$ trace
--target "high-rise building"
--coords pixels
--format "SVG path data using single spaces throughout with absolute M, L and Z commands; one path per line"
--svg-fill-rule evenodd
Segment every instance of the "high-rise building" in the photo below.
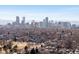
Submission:
M 19 25 L 20 24 L 20 20 L 19 16 L 16 16 L 16 24 Z
M 24 25 L 25 23 L 25 17 L 23 17 L 22 20 L 21 24 Z
M 44 28 L 48 28 L 48 17 L 45 17 L 44 21 L 43 19 Z
M 58 25 L 60 25 L 65 28 L 71 28 L 71 23 L 69 22 L 59 22 Z
M 77 27 L 76 24 L 72 24 L 72 28 L 76 28 Z
M 43 22 L 39 22 L 39 28 L 43 28 L 44 26 Z
M 32 20 L 31 25 L 31 27 L 35 27 L 35 20 Z

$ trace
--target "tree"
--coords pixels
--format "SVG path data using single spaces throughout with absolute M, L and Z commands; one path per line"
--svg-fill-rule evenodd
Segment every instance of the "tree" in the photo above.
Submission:
M 31 54 L 35 54 L 36 52 L 34 48 L 32 48 L 30 52 Z
M 36 53 L 39 53 L 37 46 L 36 48 Z

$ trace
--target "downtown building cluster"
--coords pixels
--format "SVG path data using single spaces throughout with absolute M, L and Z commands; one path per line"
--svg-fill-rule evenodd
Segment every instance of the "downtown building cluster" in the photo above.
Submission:
M 33 28 L 65 28 L 70 29 L 72 26 L 70 22 L 54 22 L 53 20 L 49 20 L 49 18 L 47 17 L 44 18 L 43 21 L 36 22 L 35 20 L 32 20 L 31 23 L 27 22 L 25 22 L 25 17 L 22 17 L 22 21 L 20 23 L 20 17 L 18 16 L 16 16 L 16 21 L 14 22 L 11 23 L 13 24 L 8 23 L 9 26 L 13 26 L 17 27 L 21 26 L 20 27 Z

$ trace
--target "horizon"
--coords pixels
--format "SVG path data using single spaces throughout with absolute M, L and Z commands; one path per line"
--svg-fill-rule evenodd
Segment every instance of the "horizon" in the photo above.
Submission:
M 16 16 L 19 16 L 21 21 L 22 19 L 22 17 L 25 16 L 26 18 L 26 22 L 31 22 L 33 20 L 38 21 L 42 21 L 45 17 L 49 17 L 49 20 L 58 21 L 65 21 L 77 24 L 79 24 L 79 6 L 77 5 L 0 5 L 0 24 L 3 25 L 9 23 L 10 23 L 16 20 Z

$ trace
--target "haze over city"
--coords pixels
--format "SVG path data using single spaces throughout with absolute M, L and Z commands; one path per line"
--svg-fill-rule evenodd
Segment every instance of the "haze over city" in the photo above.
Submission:
M 60 5 L 44 5 L 46 6 L 42 5 L 0 5 L 0 24 L 2 25 L 6 24 L 10 22 L 12 22 L 16 20 L 16 16 L 20 16 L 21 21 L 23 19 L 21 17 L 25 16 L 26 18 L 25 22 L 26 21 L 27 22 L 31 22 L 33 20 L 38 21 L 42 21 L 45 17 L 49 17 L 49 20 L 60 21 L 69 21 L 69 22 L 78 24 L 79 22 L 79 6 L 75 5 L 77 6 L 71 5 L 73 6 L 69 6 L 65 5 L 67 6 L 63 5 L 62 6 Z
M 0 54 L 79 54 L 79 20 L 78 22 L 79 16 L 79 6 L 75 5 L 77 6 L 71 5 L 73 6 L 61 5 L 63 6 L 59 5 L 3 5 L 1 6 L 0 7 Z

